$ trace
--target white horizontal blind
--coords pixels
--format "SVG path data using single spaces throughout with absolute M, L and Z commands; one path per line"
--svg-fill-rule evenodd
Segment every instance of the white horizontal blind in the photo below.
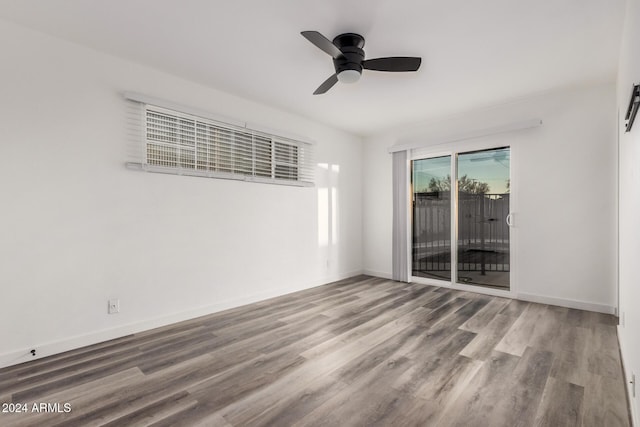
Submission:
M 222 178 L 303 186 L 313 185 L 314 164 L 312 144 L 281 137 L 172 110 L 147 104 L 135 103 L 139 106 L 131 106 L 130 115 L 138 116 L 142 123 L 141 129 L 136 129 L 135 120 L 130 120 L 132 136 L 144 145 L 143 149 L 132 149 L 128 165 L 155 172 Z

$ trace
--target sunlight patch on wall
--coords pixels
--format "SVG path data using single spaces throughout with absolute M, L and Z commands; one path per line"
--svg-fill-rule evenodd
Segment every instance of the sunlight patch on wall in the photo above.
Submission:
M 336 245 L 338 241 L 339 231 L 338 222 L 339 218 L 338 211 L 339 204 L 338 187 L 338 177 L 340 169 L 340 165 L 332 165 L 325 163 L 318 164 L 317 183 L 318 188 L 317 192 L 318 196 L 318 245 L 322 247 L 332 245 Z

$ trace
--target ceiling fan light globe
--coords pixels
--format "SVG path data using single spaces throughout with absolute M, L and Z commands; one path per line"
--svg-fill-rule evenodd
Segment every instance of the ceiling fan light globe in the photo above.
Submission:
M 357 82 L 360 78 L 361 74 L 359 71 L 351 69 L 346 69 L 348 70 L 344 70 L 337 74 L 337 76 L 338 80 L 342 83 L 353 83 Z

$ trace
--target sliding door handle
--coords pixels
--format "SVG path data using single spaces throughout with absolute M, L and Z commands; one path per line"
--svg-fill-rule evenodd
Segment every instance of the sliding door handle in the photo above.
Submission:
M 506 217 L 505 220 L 506 224 L 510 227 L 514 226 L 513 225 L 513 213 L 509 213 Z

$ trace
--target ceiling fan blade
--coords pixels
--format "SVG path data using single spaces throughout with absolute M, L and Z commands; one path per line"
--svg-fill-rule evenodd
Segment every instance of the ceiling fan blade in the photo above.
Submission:
M 325 93 L 338 82 L 337 74 L 334 74 L 331 76 L 320 85 L 313 94 L 316 95 Z
M 400 72 L 413 71 L 417 71 L 421 64 L 421 58 L 417 57 L 388 57 L 384 58 L 376 58 L 363 61 L 363 68 L 365 69 L 377 71 Z
M 304 31 L 300 33 L 303 36 L 313 44 L 317 47 L 333 57 L 335 59 L 342 55 L 342 53 L 338 47 L 320 33 L 316 31 Z

